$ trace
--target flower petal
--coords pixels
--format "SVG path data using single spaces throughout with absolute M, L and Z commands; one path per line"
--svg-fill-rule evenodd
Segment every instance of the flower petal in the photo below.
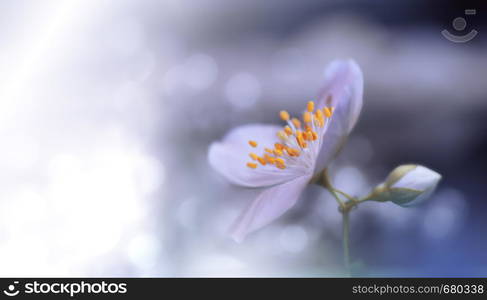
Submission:
M 260 155 L 264 152 L 265 147 L 273 148 L 274 143 L 278 141 L 277 132 L 282 128 L 274 125 L 256 124 L 251 124 L 238 127 L 232 130 L 225 136 L 221 142 L 215 142 L 210 145 L 208 155 L 208 159 L 211 166 L 224 176 L 231 182 L 238 185 L 250 187 L 262 187 L 276 184 L 296 178 L 302 174 L 293 172 L 289 169 L 272 171 L 259 165 L 256 169 L 251 169 L 246 166 L 246 163 L 252 161 L 249 156 L 250 151 Z M 254 148 L 247 144 L 249 140 L 254 140 L 259 144 Z
M 361 69 L 355 61 L 351 60 L 336 60 L 329 64 L 326 70 L 325 78 L 325 82 L 319 97 L 318 107 L 332 106 L 335 107 L 334 113 L 328 128 L 324 134 L 321 151 L 316 166 L 316 171 L 321 171 L 337 154 L 345 142 L 349 134 L 357 122 L 363 103 L 363 77 Z
M 421 191 L 425 191 L 430 189 L 434 189 L 440 180 L 442 175 L 430 169 L 420 165 L 413 169 L 408 172 L 400 179 L 390 187 L 397 188 L 404 188 L 417 190 Z
M 231 229 L 231 237 L 238 242 L 241 242 L 247 234 L 260 228 L 268 224 L 282 215 L 296 203 L 301 193 L 308 183 L 312 176 L 302 176 L 291 181 L 272 187 L 266 189 L 262 192 L 256 198 L 239 217 Z

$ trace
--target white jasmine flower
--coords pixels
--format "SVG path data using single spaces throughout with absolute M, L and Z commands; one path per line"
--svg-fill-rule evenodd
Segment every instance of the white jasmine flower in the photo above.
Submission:
M 315 173 L 322 171 L 337 153 L 356 123 L 362 107 L 363 77 L 359 66 L 352 60 L 346 61 L 334 61 L 327 67 L 324 85 L 317 102 L 309 101 L 301 118 L 292 118 L 287 111 L 280 111 L 280 118 L 287 123 L 284 128 L 275 125 L 259 124 L 244 125 L 231 130 L 221 141 L 212 143 L 209 149 L 208 159 L 211 166 L 233 183 L 242 186 L 264 189 L 239 217 L 232 228 L 231 235 L 235 240 L 240 241 L 249 233 L 262 227 L 279 217 L 296 203 L 301 193 Z

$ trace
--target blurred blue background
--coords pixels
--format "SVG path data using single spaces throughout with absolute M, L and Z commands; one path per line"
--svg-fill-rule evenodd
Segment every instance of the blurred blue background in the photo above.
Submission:
M 319 89 L 325 65 L 335 58 L 353 58 L 361 65 L 365 78 L 364 108 L 360 120 L 341 155 L 331 168 L 336 185 L 359 197 L 381 182 L 396 165 L 413 162 L 423 164 L 443 174 L 443 180 L 434 196 L 424 205 L 406 209 L 387 203 L 366 203 L 351 213 L 351 252 L 359 276 L 485 276 L 487 272 L 487 205 L 485 198 L 487 137 L 487 76 L 486 3 L 478 1 L 379 1 L 351 0 L 259 1 L 187 0 L 137 1 L 72 1 L 1 1 L 0 6 L 0 218 L 0 276 L 343 276 L 341 245 L 341 217 L 332 198 L 322 188 L 310 186 L 297 206 L 276 222 L 252 235 L 240 245 L 225 236 L 229 225 L 257 192 L 231 186 L 209 166 L 206 158 L 208 145 L 236 126 L 253 122 L 279 123 L 277 112 L 284 109 L 297 114 Z M 439 34 L 444 28 L 459 35 L 475 29 L 479 35 L 467 43 L 452 43 Z M 455 17 L 465 17 L 468 26 L 460 32 L 451 27 Z M 465 16 L 465 9 L 476 9 L 477 15 Z

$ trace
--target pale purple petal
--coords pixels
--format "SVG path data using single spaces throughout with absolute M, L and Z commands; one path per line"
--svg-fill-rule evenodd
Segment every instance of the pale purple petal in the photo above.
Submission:
M 321 151 L 316 166 L 316 171 L 320 171 L 327 166 L 340 150 L 356 123 L 360 114 L 363 102 L 363 76 L 360 68 L 354 60 L 338 60 L 333 62 L 326 68 L 325 82 L 320 94 L 318 103 L 318 107 L 333 106 L 335 110 L 328 128 L 323 138 Z
M 400 179 L 390 187 L 397 188 L 404 188 L 416 190 L 420 191 L 424 191 L 430 189 L 434 189 L 440 180 L 442 175 L 430 169 L 420 165 L 413 169 L 408 172 Z
M 301 193 L 308 183 L 311 177 L 312 176 L 301 176 L 291 181 L 265 189 L 257 197 L 238 218 L 231 230 L 231 237 L 238 242 L 241 242 L 247 234 L 260 228 L 268 224 L 282 215 L 296 203 Z
M 259 165 L 256 169 L 251 169 L 246 166 L 246 162 L 253 162 L 249 156 L 250 151 L 262 156 L 265 147 L 273 148 L 275 143 L 278 141 L 277 132 L 283 128 L 274 125 L 256 124 L 248 124 L 233 129 L 224 137 L 222 141 L 212 143 L 209 148 L 208 159 L 211 166 L 225 177 L 231 182 L 238 185 L 250 187 L 262 187 L 276 184 L 293 179 L 302 175 L 288 169 L 280 170 L 269 166 L 265 167 Z M 250 139 L 258 142 L 258 146 L 254 148 L 247 143 Z

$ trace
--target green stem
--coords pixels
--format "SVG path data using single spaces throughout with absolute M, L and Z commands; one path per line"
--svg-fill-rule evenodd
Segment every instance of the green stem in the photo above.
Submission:
M 344 202 L 340 199 L 336 193 L 336 191 L 332 185 L 331 182 L 327 169 L 324 169 L 322 173 L 321 179 L 321 183 L 329 192 L 335 199 L 337 202 L 340 208 L 343 208 L 344 204 Z
M 342 191 L 335 188 L 333 188 L 335 192 L 336 192 L 344 196 L 349 200 L 353 202 L 358 202 L 360 201 L 356 198 Z
M 343 208 L 344 207 L 344 203 L 338 196 L 336 192 L 333 188 L 328 188 L 328 190 L 333 197 L 334 197 L 338 204 L 340 208 Z
M 321 173 L 313 178 L 310 182 L 316 183 L 326 188 L 338 203 L 340 213 L 342 214 L 343 224 L 343 254 L 345 267 L 348 273 L 350 273 L 350 259 L 349 236 L 350 228 L 349 214 L 352 208 L 359 204 L 362 201 L 348 194 L 333 187 L 327 169 L 324 169 Z M 339 198 L 338 193 L 342 195 L 347 198 L 346 202 Z
M 349 235 L 349 229 L 350 225 L 349 218 L 349 212 L 348 210 L 346 211 L 342 211 L 343 225 L 343 250 L 344 262 L 346 270 L 350 273 L 350 266 Z

